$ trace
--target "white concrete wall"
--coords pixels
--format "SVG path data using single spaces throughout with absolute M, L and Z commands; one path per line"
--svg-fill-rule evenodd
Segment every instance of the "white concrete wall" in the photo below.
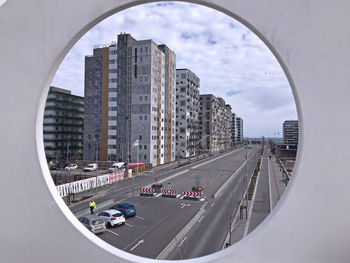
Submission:
M 217 0 L 195 1 L 206 4 L 237 18 L 260 36 L 276 55 L 286 72 L 295 96 L 300 124 L 299 151 L 294 176 L 289 188 L 272 214 L 251 234 L 241 242 L 221 252 L 199 259 L 198 262 L 294 262 L 350 262 L 350 215 L 348 211 L 350 178 L 348 168 L 350 141 L 349 101 L 350 95 L 349 83 L 350 53 L 349 49 L 350 3 L 346 0 L 330 1 L 308 0 L 283 1 L 279 0 Z M 1 92 L 0 115 L 0 162 L 2 187 L 0 193 L 2 215 L 18 214 L 19 209 L 25 217 L 25 224 L 22 216 L 1 217 L 0 224 L 2 228 L 0 238 L 0 262 L 152 262 L 115 249 L 90 233 L 79 223 L 64 204 L 55 188 L 46 165 L 42 134 L 44 106 L 50 84 L 59 65 L 73 44 L 95 24 L 117 11 L 144 1 L 128 0 L 78 0 L 72 1 L 50 0 L 8 0 L 0 8 L 0 72 Z M 13 169 L 20 159 L 22 173 L 18 173 L 13 181 Z

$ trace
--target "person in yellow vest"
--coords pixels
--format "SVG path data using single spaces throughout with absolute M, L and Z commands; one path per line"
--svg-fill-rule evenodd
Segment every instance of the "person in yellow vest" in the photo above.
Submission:
M 94 200 L 92 200 L 89 202 L 90 212 L 92 214 L 94 214 L 94 209 L 96 209 L 96 204 Z

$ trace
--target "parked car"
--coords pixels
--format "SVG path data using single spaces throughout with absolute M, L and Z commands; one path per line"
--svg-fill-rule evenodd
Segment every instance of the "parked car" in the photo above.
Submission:
M 127 203 L 119 203 L 121 204 L 116 204 L 109 208 L 110 209 L 115 209 L 121 212 L 125 217 L 129 217 L 137 215 L 136 214 L 136 207 L 135 209 L 134 205 Z
M 113 227 L 116 225 L 124 225 L 125 223 L 125 218 L 123 214 L 117 210 L 113 209 L 109 209 L 111 210 L 105 210 L 97 215 L 104 219 L 105 222 L 107 227 Z
M 70 164 L 66 166 L 65 169 L 66 170 L 74 170 L 78 169 L 78 165 L 76 164 Z
M 59 163 L 55 164 L 54 164 L 50 166 L 50 170 L 59 170 L 64 168 L 64 165 L 63 165 Z
M 106 225 L 104 219 L 96 215 L 88 215 L 80 218 L 79 219 L 80 222 L 88 229 L 93 233 L 95 234 L 102 233 L 106 230 Z
M 121 162 L 117 162 L 113 163 L 113 165 L 109 168 L 109 172 L 114 172 L 115 170 L 125 168 L 126 164 L 127 163 Z
M 86 172 L 92 171 L 96 171 L 98 167 L 97 164 L 98 163 L 93 163 L 89 164 L 83 168 L 83 171 Z

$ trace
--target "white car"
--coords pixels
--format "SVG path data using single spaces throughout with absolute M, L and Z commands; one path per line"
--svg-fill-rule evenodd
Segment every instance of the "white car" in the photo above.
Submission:
M 89 164 L 83 168 L 83 170 L 84 172 L 95 171 L 97 170 L 97 163 L 93 163 Z
M 116 170 L 121 169 L 125 167 L 126 163 L 122 162 L 118 162 L 114 163 L 109 169 L 109 172 L 114 172 Z
M 66 166 L 65 169 L 66 170 L 74 170 L 78 169 L 78 165 L 76 164 L 70 164 Z
M 117 210 L 113 209 L 109 209 L 111 210 L 106 210 L 98 214 L 99 217 L 103 218 L 105 222 L 107 227 L 113 227 L 116 225 L 124 225 L 125 223 L 125 218 L 123 214 Z

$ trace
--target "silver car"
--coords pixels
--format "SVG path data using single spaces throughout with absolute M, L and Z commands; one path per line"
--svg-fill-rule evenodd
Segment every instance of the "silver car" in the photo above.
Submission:
M 80 222 L 93 233 L 95 234 L 102 233 L 106 230 L 106 227 L 104 219 L 96 215 L 89 215 L 79 218 L 79 220 Z

